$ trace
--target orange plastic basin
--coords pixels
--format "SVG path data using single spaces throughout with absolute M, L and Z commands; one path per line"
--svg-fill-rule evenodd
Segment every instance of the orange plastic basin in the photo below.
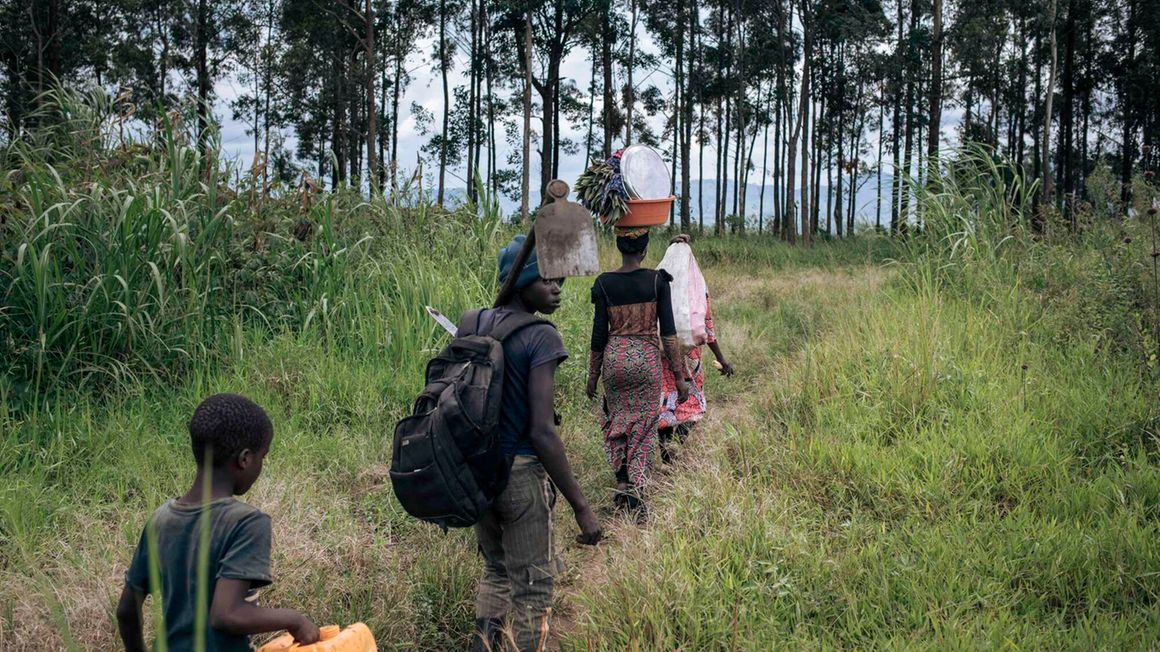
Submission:
M 675 200 L 674 196 L 661 199 L 628 199 L 627 204 L 627 212 L 618 220 L 614 226 L 619 227 L 650 227 L 663 225 L 668 221 L 672 204 Z

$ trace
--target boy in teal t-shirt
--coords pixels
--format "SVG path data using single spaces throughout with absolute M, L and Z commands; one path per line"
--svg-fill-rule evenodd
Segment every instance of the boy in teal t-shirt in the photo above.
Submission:
M 158 508 L 145 528 L 126 575 L 126 582 L 117 609 L 118 627 L 127 651 L 134 652 L 146 650 L 142 628 L 142 605 L 147 593 L 162 601 L 167 649 L 173 652 L 193 651 L 196 638 L 199 554 L 203 520 L 208 513 L 209 535 L 206 576 L 210 583 L 206 590 L 204 642 L 206 651 L 250 651 L 250 634 L 288 630 L 300 644 L 317 642 L 320 630 L 299 611 L 258 607 L 254 600 L 257 589 L 270 583 L 271 520 L 265 513 L 234 498 L 247 492 L 259 476 L 274 435 L 272 425 L 263 409 L 245 397 L 232 394 L 218 394 L 205 399 L 196 409 L 189 425 L 192 450 L 198 472 L 190 490 Z M 158 551 L 152 563 L 159 577 L 159 586 L 150 586 L 150 550 Z M 209 500 L 204 495 L 208 473 Z

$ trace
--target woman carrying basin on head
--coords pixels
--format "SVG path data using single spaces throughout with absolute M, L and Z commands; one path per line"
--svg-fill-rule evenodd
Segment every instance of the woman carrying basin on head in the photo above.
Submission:
M 670 276 L 667 272 L 642 267 L 649 240 L 648 229 L 617 229 L 616 245 L 622 256 L 622 267 L 598 276 L 591 291 L 594 313 L 587 392 L 589 398 L 595 398 L 598 380 L 603 376 L 605 390 L 602 419 L 605 450 L 617 481 L 614 503 L 616 507 L 633 511 L 640 522 L 647 516 L 641 495 L 647 480 L 657 427 L 663 369 L 666 364 L 675 378 L 674 385 L 682 402 L 688 397 L 689 379 L 676 333 L 670 300 Z

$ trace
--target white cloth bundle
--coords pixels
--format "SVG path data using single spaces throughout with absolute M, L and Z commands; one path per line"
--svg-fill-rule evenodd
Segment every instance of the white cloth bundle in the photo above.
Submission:
M 664 257 L 658 267 L 668 272 L 674 279 L 671 285 L 671 301 L 677 334 L 682 344 L 687 347 L 698 346 L 706 342 L 707 336 L 705 317 L 707 306 L 707 287 L 703 276 L 688 244 L 682 243 L 674 243 L 667 249 Z

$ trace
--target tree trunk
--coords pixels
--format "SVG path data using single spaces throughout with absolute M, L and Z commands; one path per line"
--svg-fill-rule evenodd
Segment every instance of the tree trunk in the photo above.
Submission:
M 905 128 L 904 139 L 903 168 L 900 172 L 901 179 L 899 205 L 899 229 L 904 231 L 908 228 L 910 215 L 911 175 L 911 167 L 913 154 L 914 134 L 914 84 L 908 82 L 906 86 Z
M 942 19 L 943 0 L 933 0 L 933 19 L 931 49 L 932 68 L 931 85 L 928 98 L 929 116 L 927 143 L 927 161 L 930 168 L 927 174 L 927 182 L 931 182 L 936 178 L 939 152 L 939 141 L 941 120 L 942 74 L 942 42 L 943 38 Z
M 378 175 L 377 175 L 380 192 L 383 192 L 387 185 L 387 125 L 379 125 L 378 134 Z M 387 68 L 385 64 L 379 67 L 379 80 L 378 91 L 379 95 L 378 106 L 380 111 L 385 111 L 387 106 Z M 386 118 L 384 113 L 384 122 Z
M 742 185 L 741 212 L 741 221 L 739 225 L 740 232 L 744 233 L 747 228 L 746 217 L 748 213 L 748 189 L 752 159 L 760 129 L 754 127 L 749 137 L 749 141 L 743 161 L 742 176 L 741 187 Z M 764 171 L 762 174 L 764 178 Z
M 834 199 L 833 204 L 827 206 L 827 213 L 832 214 L 835 221 L 835 227 L 834 234 L 840 239 L 844 233 L 844 223 L 843 176 L 845 163 L 844 140 L 843 134 L 845 127 L 846 112 L 840 101 L 838 109 L 837 136 L 831 128 L 829 145 L 831 153 L 837 153 L 836 170 L 837 182 L 836 187 L 831 183 L 830 189 L 833 193 Z M 839 73 L 841 77 L 841 83 L 839 97 L 844 100 L 846 74 L 844 68 L 844 57 L 839 56 Z M 832 169 L 836 166 L 831 164 L 828 169 Z
M 601 43 L 601 64 L 603 76 L 603 105 L 602 110 L 604 131 L 603 150 L 603 158 L 606 160 L 612 156 L 613 126 L 613 113 L 615 104 L 613 84 L 612 55 L 611 45 L 614 37 L 612 31 L 612 0 L 604 0 Z
M 1095 56 L 1093 51 L 1092 44 L 1095 19 L 1089 15 L 1087 22 L 1087 28 L 1085 36 L 1085 62 L 1085 81 L 1083 95 L 1081 115 L 1081 149 L 1080 156 L 1081 166 L 1079 182 L 1079 186 L 1084 192 L 1084 196 L 1086 199 L 1086 182 L 1089 169 L 1089 122 L 1092 111 L 1092 85 L 1091 81 L 1092 73 L 1091 64 Z
M 478 17 L 475 0 L 470 0 L 469 13 L 469 21 L 470 39 L 469 43 L 470 53 L 468 64 L 468 108 L 465 118 L 467 124 L 466 137 L 466 152 L 465 181 L 467 198 L 472 203 L 476 203 L 478 199 L 476 195 L 474 182 L 476 138 L 477 133 L 476 124 L 478 113 L 476 107 L 476 100 L 479 57 L 478 52 L 479 42 L 477 36 Z
M 783 136 L 782 132 L 783 114 L 783 93 L 779 93 L 773 98 L 774 116 L 773 161 L 773 169 L 771 177 L 772 189 L 772 218 L 771 231 L 777 238 L 782 236 L 781 220 L 782 210 L 782 192 L 781 194 Z M 778 89 L 784 88 L 784 78 L 779 72 Z
M 891 233 L 897 233 L 902 223 L 900 208 L 902 174 L 901 169 L 901 144 L 900 137 L 902 129 L 903 80 L 904 74 L 903 66 L 905 59 L 903 54 L 904 42 L 904 13 L 903 0 L 897 0 L 897 23 L 898 27 L 897 48 L 895 58 L 894 101 L 892 124 L 892 154 L 893 160 L 891 216 Z
M 558 137 L 556 119 L 558 110 L 556 89 L 559 83 L 559 68 L 562 55 L 557 52 L 553 52 L 549 54 L 547 79 L 537 87 L 540 93 L 542 109 L 542 121 L 541 178 L 539 187 L 542 205 L 546 200 L 546 189 L 549 182 L 553 179 L 555 165 L 554 156 Z M 530 57 L 528 74 L 530 74 Z
M 377 195 L 379 191 L 379 164 L 376 155 L 377 127 L 377 111 L 375 101 L 375 74 L 376 62 L 374 24 L 374 11 L 372 0 L 365 0 L 364 10 L 365 30 L 365 71 L 367 126 L 366 134 L 367 152 L 367 172 L 372 196 Z
M 733 120 L 732 105 L 732 98 L 726 97 L 724 102 L 725 108 L 724 124 L 719 143 L 719 152 L 721 175 L 721 194 L 718 198 L 719 207 L 718 211 L 719 217 L 715 225 L 714 231 L 717 235 L 722 233 L 728 213 L 729 187 L 729 149 L 732 139 L 732 124 Z
M 704 229 L 704 200 L 703 193 L 705 185 L 704 178 L 705 124 L 704 125 L 705 104 L 702 96 L 700 102 L 698 140 L 699 151 L 698 168 L 698 215 L 699 233 L 703 235 Z
M 195 66 L 198 105 L 197 109 L 198 121 L 198 138 L 199 146 L 204 153 L 208 144 L 207 140 L 210 123 L 209 105 L 211 89 L 211 83 L 208 64 L 209 22 L 209 9 L 208 0 L 198 0 L 197 9 L 194 26 Z
M 704 233 L 704 201 L 703 193 L 705 185 L 704 178 L 704 155 L 706 135 L 705 128 L 705 115 L 706 105 L 704 97 L 704 84 L 698 84 L 699 121 L 698 134 L 699 155 L 698 172 L 698 207 L 699 235 Z M 697 54 L 696 60 L 700 66 L 700 76 L 704 77 L 704 70 L 703 33 L 694 30 L 693 35 L 697 42 L 696 48 Z M 692 16 L 698 16 L 695 9 Z
M 759 198 L 758 225 L 758 234 L 760 235 L 764 229 L 764 214 L 765 198 L 768 172 L 767 168 L 768 164 L 769 144 L 769 126 L 771 121 L 767 115 L 763 130 L 762 143 L 763 141 L 763 154 L 761 172 L 761 184 Z M 772 109 L 772 97 L 773 93 L 771 88 L 767 99 L 768 107 Z
M 550 174 L 544 175 L 540 190 L 542 204 L 547 201 L 547 187 L 551 180 L 559 177 L 561 122 L 560 90 L 561 84 L 560 66 L 564 55 L 564 42 L 563 3 L 554 2 L 555 34 L 554 47 L 550 50 L 549 73 L 548 85 L 552 90 L 551 104 L 553 119 L 552 139 L 545 141 L 552 143 L 551 163 L 550 167 Z
M 793 99 L 794 95 L 792 79 L 792 66 L 790 66 L 791 74 L 790 83 L 786 85 L 785 90 L 786 95 L 784 116 L 785 122 L 785 130 L 789 135 L 789 139 L 784 149 L 784 159 L 782 165 L 786 178 L 784 194 L 784 208 L 782 216 L 782 224 L 785 240 L 791 244 L 797 240 L 796 211 L 797 202 L 795 193 L 797 145 L 800 127 L 794 118 Z M 780 13 L 778 21 L 778 32 L 784 37 L 786 28 L 785 13 Z M 792 3 L 789 11 L 792 16 Z
M 270 120 L 271 104 L 271 97 L 273 93 L 274 75 L 274 68 L 273 57 L 271 52 L 275 17 L 275 8 L 273 3 L 267 3 L 267 23 L 266 38 L 263 55 L 264 136 L 263 159 L 263 198 L 269 195 L 270 140 L 271 124 Z
M 521 221 L 526 225 L 529 219 L 530 167 L 530 140 L 532 97 L 532 51 L 533 43 L 531 27 L 530 5 L 525 14 L 524 37 L 524 74 L 523 113 L 522 174 L 521 199 Z
M 1060 129 L 1058 141 L 1056 188 L 1061 192 L 1065 199 L 1073 189 L 1071 182 L 1073 176 L 1074 152 L 1073 142 L 1074 126 L 1075 81 L 1076 73 L 1075 67 L 1076 33 L 1076 0 L 1069 0 L 1064 35 L 1064 56 L 1062 74 Z
M 484 144 L 483 122 L 480 117 L 484 115 L 483 108 L 483 80 L 487 58 L 483 53 L 484 24 L 483 11 L 484 0 L 480 0 L 474 13 L 475 33 L 475 45 L 471 48 L 474 54 L 472 64 L 474 73 L 473 108 L 469 117 L 469 132 L 473 137 L 473 158 L 469 159 L 470 180 L 468 184 L 469 195 L 474 203 L 481 199 L 477 188 L 484 188 L 480 170 L 480 161 Z
M 439 44 L 440 70 L 442 82 L 443 105 L 442 128 L 439 152 L 439 167 L 437 197 L 436 202 L 441 208 L 444 204 L 445 182 L 448 148 L 449 120 L 451 109 L 448 75 L 448 62 L 446 33 L 447 13 L 447 0 L 440 0 L 439 11 Z
M 1028 65 L 1028 58 L 1027 54 L 1028 40 L 1026 21 L 1020 18 L 1020 31 L 1021 37 L 1020 46 L 1019 75 L 1018 86 L 1020 103 L 1018 107 L 1017 144 L 1015 156 L 1018 166 L 1022 171 L 1025 160 L 1025 141 L 1027 133 L 1027 109 L 1026 96 Z
M 909 226 L 911 185 L 911 167 L 913 152 L 915 119 L 915 70 L 907 69 L 905 73 L 908 79 L 906 86 L 905 101 L 904 169 L 902 173 L 902 181 L 900 201 L 900 217 L 899 228 L 905 231 Z M 909 33 L 913 34 L 917 27 L 918 9 L 912 5 L 910 20 Z
M 595 110 L 596 86 L 596 78 L 599 59 L 596 49 L 599 44 L 594 42 L 593 47 L 589 88 L 589 102 L 585 143 L 585 158 L 584 169 L 588 168 L 592 162 Z
M 333 60 L 335 97 L 334 107 L 335 111 L 332 140 L 332 149 L 334 156 L 334 165 L 332 171 L 332 188 L 336 188 L 345 179 L 346 171 L 345 145 L 346 139 L 345 115 L 347 108 L 347 103 L 344 91 L 343 57 L 335 52 L 332 56 Z
M 349 56 L 348 62 L 351 84 L 349 96 L 349 126 L 347 130 L 346 145 L 348 149 L 348 160 L 350 168 L 349 181 L 361 192 L 361 139 L 359 135 L 362 128 L 360 111 L 359 88 L 355 81 L 355 76 L 357 68 L 357 52 L 352 51 Z
M 678 57 L 674 78 L 674 102 L 672 122 L 673 128 L 673 138 L 671 155 L 670 192 L 673 196 L 677 195 L 678 173 L 678 162 L 680 151 L 680 136 L 683 128 L 680 123 L 682 111 L 681 104 L 682 100 L 681 96 L 683 88 L 680 69 L 680 61 Z M 685 199 L 682 195 L 674 204 L 670 205 L 670 226 L 675 227 L 678 209 L 677 204 L 684 204 Z
M 678 162 L 680 146 L 680 138 L 681 128 L 679 124 L 679 120 L 681 109 L 680 104 L 681 100 L 680 95 L 681 85 L 679 79 L 679 74 L 675 74 L 674 93 L 672 124 L 673 135 L 670 166 L 670 196 L 677 196 L 678 172 Z M 675 227 L 678 209 L 677 205 L 683 201 L 679 197 L 669 208 L 669 221 L 670 227 Z
M 681 200 L 680 223 L 683 231 L 688 231 L 691 224 L 691 188 L 690 151 L 692 134 L 693 111 L 691 74 L 692 60 L 686 53 L 691 47 L 691 42 L 687 48 L 684 36 L 685 11 L 692 17 L 687 24 L 691 35 L 697 30 L 698 22 L 696 15 L 696 4 L 688 8 L 683 0 L 679 4 L 677 25 L 678 55 L 679 68 L 681 69 L 683 95 L 681 128 L 682 132 L 679 155 L 681 162 L 681 184 L 680 188 Z M 690 40 L 696 37 L 690 36 Z
M 857 146 L 860 141 L 861 134 L 865 125 L 865 112 L 859 111 L 858 124 L 851 135 L 848 163 L 850 168 L 848 172 L 848 182 L 846 196 L 846 233 L 849 238 L 855 235 L 855 209 L 856 195 L 858 187 L 859 165 Z M 861 90 L 858 96 L 861 97 Z
M 630 0 L 630 9 L 631 15 L 630 26 L 629 49 L 627 68 L 627 83 L 624 100 L 626 112 L 625 146 L 633 144 L 633 118 L 635 103 L 635 94 L 634 77 L 636 45 L 636 31 L 638 19 L 638 13 L 637 0 Z
M 402 78 L 403 74 L 402 67 L 403 55 L 399 52 L 395 52 L 394 80 L 392 90 L 391 148 L 391 156 L 390 171 L 392 196 L 398 192 L 398 150 L 399 110 Z
M 877 176 L 876 189 L 876 208 L 875 227 L 876 231 L 882 231 L 881 220 L 882 204 L 881 193 L 883 150 L 883 144 L 885 140 L 884 129 L 884 121 L 885 93 L 879 100 L 878 143 L 878 147 L 876 172 Z
M 745 106 L 742 98 L 738 98 L 735 102 L 737 109 L 735 115 L 736 140 L 734 144 L 734 157 L 732 163 L 733 185 L 733 194 L 731 210 L 731 214 L 737 218 L 741 218 L 744 210 L 741 202 L 744 189 L 742 185 L 742 169 L 745 149 L 744 140 L 744 132 Z
M 811 174 L 811 190 L 812 194 L 811 203 L 811 234 L 819 233 L 820 203 L 821 193 L 820 188 L 821 168 L 824 152 L 821 125 L 824 119 L 825 101 L 824 94 L 818 103 L 811 102 L 810 108 L 811 112 L 812 134 L 813 170 Z M 812 85 L 814 80 L 810 80 Z
M 1050 166 L 1050 147 L 1054 92 L 1056 81 L 1057 55 L 1056 22 L 1056 16 L 1058 0 L 1051 0 L 1049 15 L 1050 30 L 1049 34 L 1050 52 L 1051 59 L 1048 83 L 1045 89 L 1045 106 L 1043 122 L 1042 149 L 1041 157 L 1043 164 L 1043 203 L 1048 206 L 1053 200 L 1053 181 Z
M 1120 163 L 1122 208 L 1126 213 L 1131 197 L 1131 179 L 1133 163 L 1137 150 L 1135 144 L 1136 111 L 1135 107 L 1136 101 L 1134 84 L 1125 79 L 1120 82 L 1122 86 L 1122 95 L 1120 99 L 1122 114 L 1122 130 Z M 1136 66 L 1136 19 L 1135 15 L 1136 3 L 1132 0 L 1127 0 L 1127 12 L 1125 29 L 1127 40 L 1127 52 L 1123 65 L 1126 70 L 1133 70 Z
M 486 86 L 487 107 L 488 169 L 488 186 L 493 197 L 497 195 L 498 191 L 497 162 L 497 152 L 495 136 L 495 105 L 493 93 L 492 80 L 494 72 L 493 56 L 491 44 L 491 26 L 490 15 L 488 11 L 488 2 L 484 0 L 481 4 L 482 19 L 481 29 L 485 35 L 482 40 L 485 56 L 484 71 Z
M 801 196 L 801 236 L 803 246 L 809 247 L 811 243 L 811 215 L 809 197 L 808 177 L 810 168 L 809 153 L 809 123 L 811 62 L 813 41 L 813 35 L 806 1 L 804 0 L 800 8 L 804 37 L 801 92 L 799 99 L 799 112 L 797 129 L 803 136 L 801 151 L 801 166 L 803 177 L 803 186 Z
M 736 7 L 731 13 L 731 23 L 735 21 L 738 58 L 736 75 L 738 82 L 737 98 L 738 116 L 737 166 L 735 176 L 736 180 L 735 205 L 734 213 L 738 216 L 738 232 L 744 233 L 747 210 L 747 184 L 750 153 L 745 141 L 750 112 L 746 102 L 746 93 L 747 89 L 745 61 L 746 47 L 744 29 L 744 17 L 735 15 L 740 7 Z M 760 83 L 756 86 L 760 89 Z
M 159 36 L 161 40 L 161 52 L 158 63 L 159 65 L 159 101 L 164 104 L 168 101 L 167 94 L 167 85 L 170 62 L 170 28 L 168 18 L 159 12 L 157 20 L 157 26 Z
M 44 63 L 50 76 L 58 82 L 62 81 L 63 74 L 62 57 L 61 52 L 62 28 L 60 0 L 47 0 L 47 19 L 44 48 L 45 50 Z

